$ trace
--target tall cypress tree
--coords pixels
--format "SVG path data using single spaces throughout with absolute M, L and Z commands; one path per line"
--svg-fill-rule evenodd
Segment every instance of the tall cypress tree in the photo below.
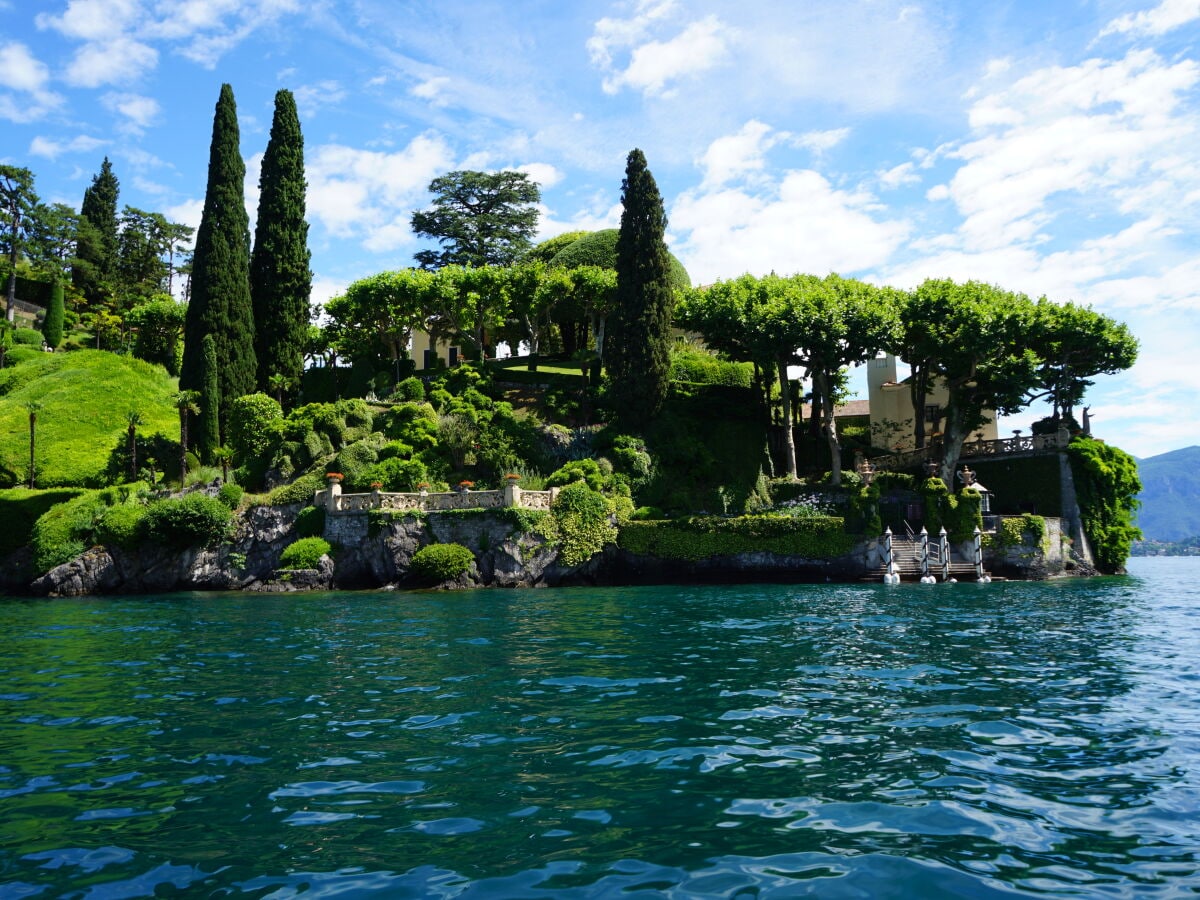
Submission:
M 675 300 L 670 281 L 669 255 L 664 240 L 666 219 L 659 191 L 641 150 L 635 149 L 629 153 L 622 191 L 622 214 L 617 245 L 617 282 L 614 313 L 608 320 L 604 352 L 614 410 L 618 418 L 631 427 L 641 427 L 661 410 L 669 385 L 670 353 L 670 330 Z
M 204 388 L 200 396 L 199 431 L 195 439 L 196 454 L 206 463 L 212 462 L 212 451 L 221 444 L 218 427 L 221 398 L 219 380 L 219 370 L 215 340 L 213 334 L 208 334 L 203 337 L 202 345 L 204 368 Z
M 49 302 L 42 326 L 43 338 L 49 347 L 56 349 L 62 344 L 65 312 L 64 305 L 64 288 L 62 282 L 56 279 L 52 286 Z
M 254 353 L 254 325 L 249 286 L 249 226 L 244 201 L 245 166 L 239 150 L 239 131 L 232 87 L 223 83 L 215 113 L 205 202 L 194 251 L 190 301 L 185 324 L 185 343 L 180 375 L 180 390 L 205 391 L 206 376 L 203 349 L 204 335 L 212 334 L 215 343 L 220 397 L 220 418 L 223 425 L 232 400 L 254 391 L 256 368 Z M 211 433 L 202 420 L 200 433 Z
M 269 391 L 271 376 L 282 376 L 293 383 L 299 379 L 303 368 L 303 352 L 309 321 L 309 297 L 311 289 L 310 253 L 307 247 L 306 192 L 303 139 L 294 98 L 289 90 L 281 90 L 276 93 L 274 117 L 260 175 L 260 193 L 253 252 L 250 264 L 250 285 L 256 330 L 257 382 L 260 390 Z
M 117 209 L 119 193 L 119 181 L 113 173 L 110 161 L 105 156 L 100 170 L 84 193 L 81 208 L 75 255 L 78 262 L 72 269 L 72 282 L 84 295 L 89 305 L 96 305 L 105 299 L 118 262 L 118 222 Z

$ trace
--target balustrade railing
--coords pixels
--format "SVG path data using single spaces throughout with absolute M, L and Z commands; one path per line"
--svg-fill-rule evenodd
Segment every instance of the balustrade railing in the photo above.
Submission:
M 374 491 L 363 494 L 342 494 L 339 484 L 332 484 L 327 489 L 314 492 L 314 505 L 325 507 L 326 511 L 333 514 L 366 512 L 375 509 L 423 511 L 435 511 L 513 507 L 537 510 L 549 510 L 558 492 L 557 487 L 544 491 L 527 491 L 513 485 L 497 490 L 407 493 Z
M 1063 449 L 1069 444 L 1070 435 L 1060 431 L 1052 434 L 1019 436 L 1008 438 L 964 443 L 960 453 L 960 459 L 997 456 Z M 940 446 L 936 444 L 927 448 L 898 453 L 870 460 L 877 470 L 902 469 L 917 467 L 940 453 Z

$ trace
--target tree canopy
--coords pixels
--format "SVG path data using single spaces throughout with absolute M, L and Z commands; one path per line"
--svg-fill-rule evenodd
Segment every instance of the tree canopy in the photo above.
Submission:
M 413 255 L 423 269 L 435 269 L 450 265 L 474 267 L 511 264 L 528 249 L 537 226 L 540 188 L 526 173 L 510 170 L 492 173 L 460 169 L 435 178 L 428 188 L 435 198 L 430 208 L 412 213 L 411 224 L 414 232 L 423 237 L 431 238 L 441 245 L 441 250 L 422 250 Z

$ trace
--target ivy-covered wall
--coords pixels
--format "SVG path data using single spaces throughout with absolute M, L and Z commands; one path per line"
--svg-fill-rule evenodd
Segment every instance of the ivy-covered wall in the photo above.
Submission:
M 991 460 L 979 459 L 963 460 L 976 472 L 977 480 L 992 492 L 992 512 L 1002 514 L 1034 513 L 1038 515 L 1058 517 L 1063 516 L 1059 459 L 1057 453 L 1043 456 Z

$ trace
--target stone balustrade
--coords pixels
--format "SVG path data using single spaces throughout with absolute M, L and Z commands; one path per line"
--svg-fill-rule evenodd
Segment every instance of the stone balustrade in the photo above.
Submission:
M 376 509 L 423 512 L 468 509 L 486 509 L 512 507 L 539 510 L 549 510 L 558 493 L 558 487 L 544 491 L 527 491 L 512 483 L 500 490 L 402 493 L 375 491 L 363 494 L 342 494 L 340 483 L 332 483 L 324 490 L 315 491 L 314 505 L 323 506 L 330 515 L 361 513 Z
M 1064 428 L 1053 434 L 1032 435 L 993 440 L 983 440 L 964 443 L 960 455 L 960 460 L 978 458 L 1043 452 L 1066 448 L 1070 441 L 1070 436 Z M 901 470 L 920 467 L 927 459 L 940 457 L 940 446 L 936 444 L 924 449 L 904 452 L 873 459 L 872 463 L 880 470 Z

